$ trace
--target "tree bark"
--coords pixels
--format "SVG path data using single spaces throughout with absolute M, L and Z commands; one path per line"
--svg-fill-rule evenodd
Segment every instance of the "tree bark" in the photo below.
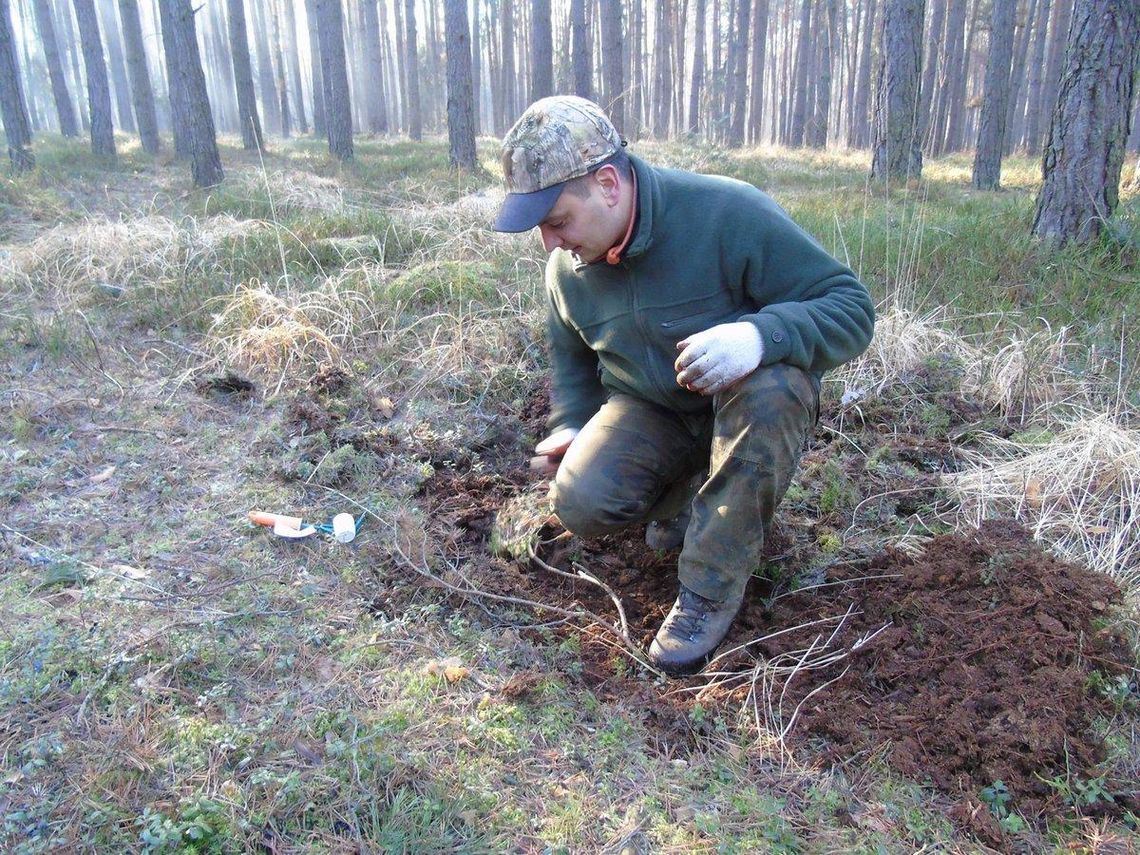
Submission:
M 689 115 L 687 130 L 690 135 L 696 136 L 700 131 L 701 105 L 702 90 L 704 85 L 705 65 L 705 40 L 706 0 L 694 0 L 695 15 L 693 64 L 690 84 Z
M 72 103 L 71 92 L 67 90 L 67 76 L 64 72 L 63 58 L 59 56 L 59 43 L 56 39 L 56 27 L 51 15 L 51 9 L 48 4 L 49 0 L 33 0 L 35 8 L 35 23 L 40 32 L 40 40 L 43 45 L 43 55 L 48 64 L 48 78 L 51 82 L 51 96 L 56 102 L 56 115 L 59 120 L 59 131 L 66 137 L 79 137 L 79 125 L 75 120 L 75 108 Z
M 296 16 L 294 5 L 294 0 L 282 0 L 280 9 L 283 13 L 284 47 L 287 57 L 291 87 L 294 94 L 294 108 L 300 133 L 308 134 L 308 122 L 305 108 L 300 59 L 298 48 Z
M 883 21 L 881 50 L 875 95 L 875 137 L 871 173 L 873 180 L 916 179 L 921 178 L 922 156 L 917 121 L 921 65 L 921 51 L 923 20 L 923 0 L 885 0 Z
M 1022 85 L 1026 67 L 1029 44 L 1037 8 L 1037 0 L 1027 0 L 1024 23 L 1017 27 L 1010 76 L 1009 89 L 1003 146 L 1003 155 L 1009 155 L 1016 141 L 1015 118 L 1021 105 Z
M 550 0 L 530 0 L 530 52 L 532 73 L 531 82 L 531 101 L 552 95 L 554 91 L 553 72 L 553 50 Z
M 970 67 L 970 54 L 976 9 L 970 16 L 969 27 L 965 21 L 969 12 L 966 0 L 952 0 L 953 4 L 949 14 L 948 29 L 949 43 L 955 54 L 947 61 L 948 88 L 946 116 L 946 130 L 940 153 L 961 149 L 964 137 L 967 83 Z M 963 33 L 961 37 L 955 36 L 957 32 Z
M 866 16 L 863 23 L 858 80 L 852 112 L 852 119 L 848 137 L 849 145 L 862 148 L 867 146 L 869 141 L 869 110 L 873 56 L 872 45 L 876 22 L 877 0 L 868 0 Z
M 943 35 L 947 0 L 932 0 L 933 5 L 931 23 L 922 77 L 920 96 L 920 110 L 918 126 L 923 139 L 929 141 L 930 137 L 930 120 L 936 86 L 940 48 L 944 44 Z
M 23 92 L 15 48 L 8 0 L 0 0 L 0 117 L 3 121 L 9 157 L 15 171 L 19 172 L 35 168 L 35 158 L 30 146 L 32 137 L 30 121 Z
M 77 137 L 79 132 L 74 109 L 69 92 L 55 31 L 49 0 L 34 0 L 34 10 L 46 61 L 60 128 L 63 135 L 69 137 Z
M 599 0 L 602 44 L 602 57 L 604 106 L 612 122 L 621 134 L 625 124 L 625 106 L 623 73 L 622 24 L 622 8 L 620 0 Z
M 164 35 L 169 27 L 174 54 L 167 56 L 171 92 L 180 91 L 186 112 L 187 134 L 192 179 L 196 187 L 210 187 L 222 182 L 224 174 L 216 142 L 216 134 L 198 44 L 192 0 L 159 0 Z
M 1137 77 L 1140 72 L 1140 9 L 1134 0 L 1075 0 L 1068 35 L 1065 61 L 1043 161 L 1043 182 L 1039 192 L 1032 230 L 1035 236 L 1054 244 L 1085 243 L 1095 239 L 1119 204 L 1119 189 Z
M 1029 66 L 1030 70 L 1025 108 L 1024 123 L 1020 139 L 1022 146 L 1036 156 L 1037 150 L 1031 147 L 1038 135 L 1038 115 L 1043 77 L 1043 68 L 1047 43 L 1049 13 L 1051 9 L 1050 0 L 1041 0 L 1038 13 L 1038 21 L 1033 41 L 1033 51 Z
M 934 103 L 929 134 L 929 150 L 933 156 L 941 155 L 946 149 L 946 135 L 951 101 L 957 90 L 958 77 L 963 74 L 962 67 L 963 41 L 965 25 L 966 0 L 950 0 L 946 18 L 942 51 L 939 61 L 937 97 Z
M 351 98 L 349 88 L 343 31 L 343 21 L 340 0 L 317 0 L 317 25 L 320 54 L 319 58 L 325 89 L 326 132 L 330 153 L 342 161 L 352 160 L 354 155 L 352 132 Z
M 446 0 L 444 8 L 447 67 L 447 115 L 449 146 L 449 160 L 451 165 L 463 169 L 473 169 L 477 166 L 473 110 L 471 60 L 471 49 L 467 16 L 467 0 Z
M 813 148 L 825 148 L 828 139 L 834 57 L 836 53 L 836 37 L 838 26 L 838 0 L 824 0 L 827 11 L 826 30 L 819 35 L 820 43 L 820 59 L 818 69 L 815 105 L 815 116 L 807 143 Z
M 243 0 L 227 0 L 230 50 L 232 59 L 240 129 L 244 150 L 264 150 L 264 143 L 254 86 Z
M 137 0 L 119 0 L 118 4 L 123 32 L 127 63 L 135 114 L 142 147 L 149 154 L 157 154 L 160 148 L 155 103 L 147 62 Z
M 802 0 L 800 20 L 795 57 L 795 71 L 793 77 L 792 112 L 787 144 L 793 146 L 802 146 L 805 137 L 807 118 L 807 101 L 809 77 L 810 27 L 812 0 Z
M 586 24 L 586 0 L 571 0 L 570 5 L 571 50 L 573 74 L 573 90 L 576 95 L 588 99 L 592 98 L 591 76 L 591 56 L 589 35 Z
M 323 76 L 322 69 L 318 21 L 319 16 L 318 5 L 319 0 L 305 0 L 306 12 L 309 24 L 308 33 L 310 45 L 311 67 L 311 73 L 313 88 L 313 101 L 314 133 L 319 136 L 327 135 L 326 110 L 326 83 Z M 402 0 L 396 0 L 397 4 Z
M 747 74 L 749 26 L 751 15 L 751 0 L 736 0 L 735 17 L 733 31 L 730 37 L 729 71 L 729 96 L 728 103 L 730 120 L 727 130 L 726 144 L 730 147 L 738 147 L 744 144 L 745 118 L 748 103 Z
M 119 27 L 114 0 L 97 0 L 96 11 L 105 48 L 108 67 L 113 84 L 111 88 L 113 101 L 119 121 L 118 125 L 122 130 L 132 133 L 136 132 L 136 128 L 131 103 L 131 89 L 129 84 L 123 48 L 119 33 Z
M 748 141 L 753 144 L 758 144 L 761 139 L 764 104 L 764 74 L 766 58 L 766 44 L 768 36 L 769 0 L 755 0 L 755 7 L 752 14 L 753 19 L 752 30 L 752 53 L 750 79 L 750 96 Z
M 86 72 L 88 99 L 90 110 L 91 141 L 93 153 L 115 159 L 116 153 L 113 132 L 112 109 L 108 78 L 94 0 L 73 0 Z
M 377 0 L 361 0 L 361 10 L 363 22 L 363 41 L 367 74 L 367 104 L 368 128 L 373 133 L 383 134 L 388 132 L 387 110 L 384 94 L 384 74 L 380 36 L 379 16 L 377 8 Z
M 279 11 L 274 3 L 270 3 L 265 13 L 272 19 L 272 23 L 275 78 L 276 88 L 279 95 L 282 133 L 283 137 L 289 137 L 292 133 L 288 90 L 286 79 L 286 70 L 281 21 Z
M 409 136 L 412 140 L 421 140 L 423 123 L 420 95 L 417 38 L 414 0 L 404 0 L 404 13 L 406 29 L 405 38 L 405 63 L 407 79 L 407 93 Z
M 987 61 L 983 102 L 973 168 L 973 187 L 983 190 L 998 190 L 1000 182 L 1000 167 L 1004 144 L 1005 126 L 1008 104 L 1016 0 L 993 0 L 992 9 L 989 56 Z
M 1030 116 L 1029 126 L 1027 130 L 1027 144 L 1031 151 L 1039 151 L 1044 144 L 1042 137 L 1044 132 L 1042 123 L 1044 118 L 1052 116 L 1057 103 L 1059 82 L 1073 7 L 1073 0 L 1054 0 L 1052 17 L 1049 28 L 1049 49 L 1041 89 L 1040 99 L 1035 110 Z
M 175 84 L 180 78 L 178 66 L 180 58 L 175 37 L 175 27 L 172 8 L 167 0 L 156 0 L 160 18 L 160 25 L 171 115 L 171 123 L 176 159 L 190 159 L 192 149 L 189 126 L 190 122 L 187 92 Z
M 653 92 L 653 115 L 652 126 L 654 137 L 659 140 L 663 140 L 667 137 L 669 122 L 669 107 L 671 90 L 669 74 L 668 0 L 657 0 L 656 9 L 655 44 L 653 53 L 654 65 Z

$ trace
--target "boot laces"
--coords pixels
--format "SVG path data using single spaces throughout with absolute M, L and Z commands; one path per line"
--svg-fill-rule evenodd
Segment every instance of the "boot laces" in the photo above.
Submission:
M 688 638 L 691 642 L 698 635 L 701 627 L 718 604 L 716 601 L 710 600 L 686 588 L 682 587 L 678 600 L 679 607 L 674 614 L 667 630 L 672 635 L 682 638 Z

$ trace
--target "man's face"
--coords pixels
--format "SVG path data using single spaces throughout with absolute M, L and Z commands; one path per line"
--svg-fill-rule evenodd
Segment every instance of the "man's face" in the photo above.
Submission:
M 543 222 L 538 227 L 547 253 L 561 247 L 589 263 L 600 260 L 620 238 L 624 231 L 625 223 L 617 223 L 618 211 L 614 189 L 608 175 L 600 177 L 597 172 L 565 188 Z

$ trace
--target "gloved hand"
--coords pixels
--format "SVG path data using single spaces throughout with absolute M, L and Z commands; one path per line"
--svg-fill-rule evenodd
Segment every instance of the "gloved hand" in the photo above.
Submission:
M 562 458 L 578 434 L 580 429 L 574 428 L 565 428 L 552 434 L 537 444 L 535 448 L 536 455 L 530 459 L 530 468 L 548 474 L 552 474 L 557 471 Z
M 675 363 L 678 384 L 690 390 L 705 395 L 714 395 L 759 367 L 763 352 L 762 336 L 754 324 L 744 321 L 718 325 L 702 332 L 692 335 L 676 344 L 680 353 Z

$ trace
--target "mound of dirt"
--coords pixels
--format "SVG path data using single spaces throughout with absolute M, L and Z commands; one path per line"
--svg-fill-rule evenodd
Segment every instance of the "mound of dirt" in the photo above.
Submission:
M 1095 778 L 1105 750 L 1092 729 L 1097 716 L 1111 714 L 1110 704 L 1096 686 L 1130 671 L 1128 644 L 1105 629 L 1110 608 L 1120 596 L 1111 579 L 1050 556 L 1014 521 L 991 521 L 973 532 L 935 537 L 918 558 L 890 548 L 872 557 L 832 563 L 822 584 L 798 592 L 764 579 L 753 578 L 745 605 L 723 650 L 742 646 L 712 664 L 718 676 L 691 677 L 693 685 L 709 684 L 701 694 L 701 705 L 736 710 L 756 687 L 767 684 L 769 725 L 788 728 L 788 740 L 837 763 L 887 744 L 891 766 L 911 779 L 933 785 L 960 803 L 959 821 L 993 843 L 1002 833 L 977 798 L 982 789 L 1003 781 L 1014 809 L 1029 817 L 1065 812 L 1061 783 Z M 645 545 L 641 527 L 615 537 L 560 540 L 545 548 L 546 562 L 568 571 L 575 561 L 607 583 L 621 597 L 633 640 L 647 646 L 676 595 L 676 551 L 663 556 Z M 592 630 L 583 635 L 581 679 L 602 696 L 630 696 L 645 704 L 648 725 L 659 723 L 670 746 L 682 744 L 687 701 L 664 697 L 645 680 L 632 679 L 616 667 L 613 643 Z M 452 473 L 424 493 L 449 511 L 449 520 L 468 529 L 464 545 L 477 550 L 483 543 L 487 517 L 521 479 L 521 472 L 488 485 L 485 476 L 468 480 Z M 508 579 L 517 595 L 567 608 L 579 604 L 600 615 L 613 615 L 613 605 L 600 589 L 531 567 L 490 568 L 485 551 L 480 559 L 498 590 Z M 1132 781 L 1105 783 L 1112 796 L 1088 809 L 1113 813 L 1140 808 Z M 772 560 L 787 553 L 792 536 L 776 527 L 766 549 Z

